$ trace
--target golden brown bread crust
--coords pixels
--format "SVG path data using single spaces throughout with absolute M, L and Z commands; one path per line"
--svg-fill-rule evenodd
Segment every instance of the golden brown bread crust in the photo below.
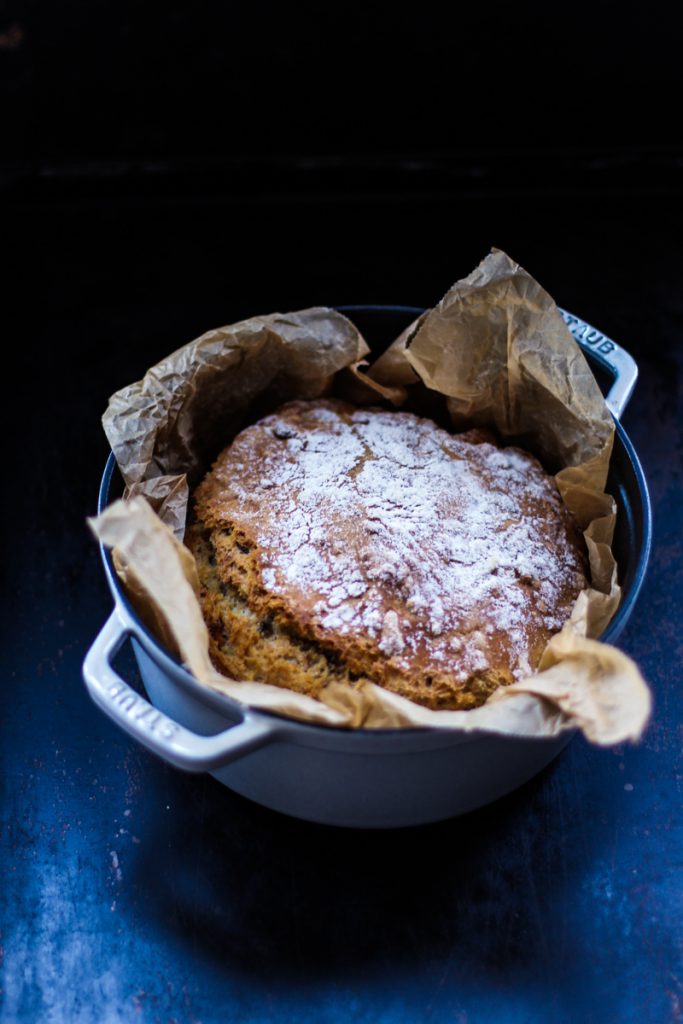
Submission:
M 265 681 L 316 697 L 331 680 L 357 685 L 367 679 L 430 708 L 469 708 L 481 704 L 498 687 L 531 673 L 548 641 L 568 617 L 578 592 L 587 586 L 583 542 L 551 479 L 530 454 L 482 441 L 482 434 L 450 435 L 431 422 L 408 413 L 361 409 L 333 400 L 291 403 L 243 431 L 221 455 L 195 493 L 195 519 L 185 539 L 197 559 L 213 660 L 219 669 L 233 678 Z

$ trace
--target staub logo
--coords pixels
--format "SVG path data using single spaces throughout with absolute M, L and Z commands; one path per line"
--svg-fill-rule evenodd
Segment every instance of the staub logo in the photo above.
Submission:
M 608 339 L 598 331 L 569 313 L 563 312 L 563 317 L 572 334 L 577 341 L 582 342 L 590 346 L 603 355 L 608 355 L 616 349 L 615 343 Z
M 119 681 L 111 684 L 107 690 L 108 695 L 114 704 L 125 713 L 128 717 L 141 724 L 151 733 L 165 739 L 170 739 L 176 734 L 178 727 L 162 714 L 137 696 L 134 691 L 123 682 Z

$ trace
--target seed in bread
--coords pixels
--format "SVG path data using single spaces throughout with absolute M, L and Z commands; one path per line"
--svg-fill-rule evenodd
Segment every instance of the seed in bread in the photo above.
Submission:
M 431 421 L 409 413 L 359 408 L 334 400 L 294 401 L 242 431 L 220 456 L 195 493 L 195 518 L 186 540 L 197 560 L 213 661 L 231 678 L 263 681 L 317 697 L 331 681 L 360 685 L 366 679 L 430 708 L 469 708 L 482 704 L 493 691 L 533 672 L 549 639 L 566 622 L 578 593 L 587 586 L 584 544 L 550 477 L 533 456 L 516 448 L 501 448 L 475 435 L 451 435 Z

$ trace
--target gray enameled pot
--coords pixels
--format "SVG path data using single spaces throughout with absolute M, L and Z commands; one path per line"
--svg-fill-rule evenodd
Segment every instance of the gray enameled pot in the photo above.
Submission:
M 86 656 L 82 673 L 91 696 L 108 715 L 139 742 L 179 768 L 209 772 L 231 789 L 265 806 L 306 820 L 348 827 L 383 828 L 423 824 L 471 811 L 512 791 L 544 768 L 571 739 L 571 731 L 551 740 L 508 738 L 485 732 L 464 735 L 438 729 L 350 730 L 303 723 L 246 707 L 202 685 L 166 651 L 135 615 L 115 574 L 109 552 L 102 548 L 103 564 L 116 607 Z M 646 571 L 652 530 L 649 496 L 637 455 L 618 421 L 635 385 L 638 370 L 632 358 L 612 341 L 581 320 L 565 313 L 567 324 L 594 367 L 607 371 L 614 380 L 606 398 L 617 425 L 608 489 L 617 499 L 618 515 L 614 546 L 623 590 L 622 604 L 602 639 L 614 642 L 629 618 Z M 371 345 L 379 336 L 389 341 L 423 311 L 414 307 L 344 307 Z M 130 638 L 149 700 L 131 688 L 112 667 L 112 660 L 126 638 Z M 99 512 L 111 501 L 117 472 L 112 454 L 107 462 L 100 493 Z

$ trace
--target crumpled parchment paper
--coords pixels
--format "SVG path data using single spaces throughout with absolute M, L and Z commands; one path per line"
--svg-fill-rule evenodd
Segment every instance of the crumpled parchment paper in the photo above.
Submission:
M 640 737 L 650 712 L 651 695 L 635 664 L 622 652 L 597 640 L 618 607 L 620 594 L 611 546 L 615 520 L 615 501 L 604 492 L 615 427 L 590 368 L 551 298 L 529 274 L 502 252 L 494 249 L 468 277 L 455 283 L 440 303 L 410 326 L 368 370 L 364 358 L 370 350 L 354 325 L 337 311 L 321 308 L 257 317 L 207 333 L 164 359 L 139 381 L 113 395 L 102 421 L 126 484 L 125 496 L 90 523 L 96 535 L 114 550 L 116 568 L 139 615 L 201 682 L 247 705 L 330 725 L 373 728 L 440 727 L 467 732 L 482 730 L 509 735 L 547 737 L 577 726 L 592 743 L 610 744 Z M 208 636 L 197 597 L 198 581 L 193 558 L 181 542 L 190 490 L 209 468 L 212 461 L 240 429 L 293 398 L 313 398 L 338 393 L 361 404 L 418 402 L 422 413 L 430 401 L 445 403 L 455 430 L 481 424 L 495 428 L 502 440 L 532 450 L 555 475 L 561 495 L 585 534 L 593 585 L 578 597 L 569 623 L 551 640 L 535 675 L 495 692 L 483 706 L 469 711 L 431 711 L 368 682 L 359 689 L 330 683 L 319 701 L 269 684 L 230 680 L 217 672 L 208 657 Z

